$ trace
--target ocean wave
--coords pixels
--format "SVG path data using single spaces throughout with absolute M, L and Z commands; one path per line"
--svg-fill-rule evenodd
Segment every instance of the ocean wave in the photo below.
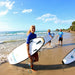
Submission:
M 15 42 L 22 41 L 26 41 L 26 38 L 24 39 L 12 40 L 0 41 L 0 44 L 7 43 Z
M 3 54 L 0 54 L 0 64 L 5 63 L 3 62 L 7 62 L 7 55 Z
M 25 35 L 27 33 L 22 33 L 24 32 L 20 33 L 10 33 L 0 34 L 0 36 L 9 36 L 20 35 Z
M 27 34 L 26 36 L 27 31 L 10 31 L 8 32 L 0 32 L 0 45 L 2 43 L 13 42 L 21 40 L 26 40 L 27 36 Z M 37 31 L 34 33 L 38 36 L 36 37 L 43 37 L 47 35 L 47 32 L 45 31 Z
M 46 34 L 48 32 L 34 32 L 37 34 Z

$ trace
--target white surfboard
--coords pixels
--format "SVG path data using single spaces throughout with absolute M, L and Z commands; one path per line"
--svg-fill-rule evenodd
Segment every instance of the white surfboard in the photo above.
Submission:
M 48 35 L 47 34 L 44 38 L 45 42 L 44 45 L 51 40 L 53 39 Z M 51 33 L 51 35 L 53 38 L 55 34 L 53 33 Z
M 26 43 L 25 43 L 21 45 L 12 51 L 7 57 L 9 63 L 12 64 L 16 64 L 27 59 L 28 58 L 28 54 L 27 50 Z M 30 53 L 30 55 L 32 55 L 38 51 L 39 51 L 41 47 L 49 41 L 51 40 L 50 36 L 48 35 L 43 38 L 38 38 L 32 39 L 29 45 Z M 54 34 L 52 34 L 52 37 L 54 37 Z
M 63 60 L 62 63 L 65 64 L 69 64 L 75 61 L 75 48 L 70 52 L 69 52 Z

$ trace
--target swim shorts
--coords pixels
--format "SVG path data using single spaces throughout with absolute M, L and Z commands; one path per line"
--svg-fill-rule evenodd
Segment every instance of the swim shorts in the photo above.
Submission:
M 63 41 L 63 38 L 59 38 L 59 41 Z

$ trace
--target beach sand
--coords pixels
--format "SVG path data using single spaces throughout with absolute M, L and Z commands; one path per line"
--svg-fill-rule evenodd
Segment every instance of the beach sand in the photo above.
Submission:
M 39 61 L 35 63 L 34 64 L 34 70 L 35 68 L 36 72 L 31 71 L 31 70 L 28 64 L 29 64 L 29 59 L 20 63 L 15 65 L 11 65 L 7 62 L 4 63 L 0 65 L 0 75 L 74 75 L 75 73 L 75 62 L 72 63 L 68 65 L 64 65 L 62 64 L 62 60 L 74 47 L 75 49 L 75 34 L 73 33 L 68 33 L 68 37 L 63 39 L 65 40 L 64 41 L 63 46 L 58 46 L 54 48 L 50 48 L 48 47 L 42 48 L 42 51 L 38 52 L 39 54 Z M 12 44 L 8 43 L 13 46 L 12 47 L 12 49 L 11 47 L 5 44 L 2 44 L 3 45 L 4 45 L 8 46 L 7 49 L 9 52 L 7 54 L 11 52 L 15 47 L 16 49 L 16 43 L 17 45 L 18 46 L 24 42 L 17 43 L 13 42 Z M 10 48 L 12 50 L 9 51 Z M 2 50 L 4 49 L 3 47 Z M 0 45 L 1 47 L 1 44 Z

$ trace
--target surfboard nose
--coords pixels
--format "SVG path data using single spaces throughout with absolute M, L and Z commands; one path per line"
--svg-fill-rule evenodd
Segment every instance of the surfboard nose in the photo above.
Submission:
M 62 63 L 63 64 L 64 64 L 63 60 Z

